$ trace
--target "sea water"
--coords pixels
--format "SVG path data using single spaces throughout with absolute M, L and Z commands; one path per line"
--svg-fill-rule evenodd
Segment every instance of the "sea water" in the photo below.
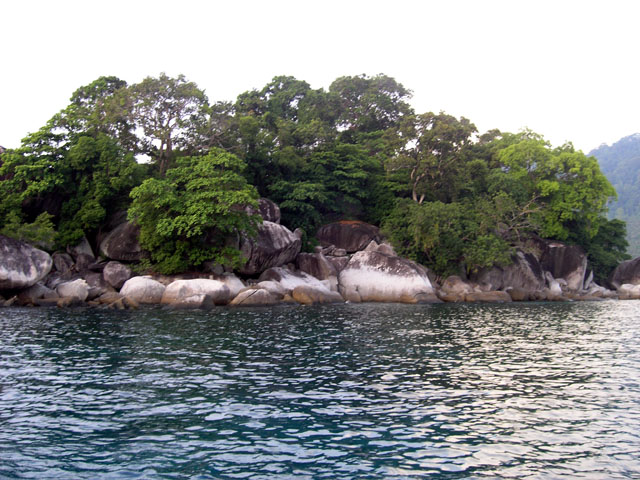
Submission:
M 640 301 L 585 303 L 542 303 L 491 305 L 450 305 L 349 304 L 326 306 L 280 306 L 272 308 L 217 308 L 211 311 L 173 311 L 152 308 L 123 312 L 34 308 L 0 309 L 0 478 L 75 479 L 313 479 L 392 478 L 474 479 L 497 478 L 538 479 L 589 479 L 640 478 Z

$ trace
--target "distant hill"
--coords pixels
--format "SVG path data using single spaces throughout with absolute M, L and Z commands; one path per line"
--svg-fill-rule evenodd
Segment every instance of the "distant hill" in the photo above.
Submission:
M 618 195 L 618 201 L 610 205 L 609 217 L 624 220 L 627 224 L 627 237 L 629 244 L 628 253 L 634 257 L 640 257 L 640 132 L 623 138 L 611 145 L 604 144 L 588 153 L 589 155 L 596 157 L 603 172 L 615 188 Z

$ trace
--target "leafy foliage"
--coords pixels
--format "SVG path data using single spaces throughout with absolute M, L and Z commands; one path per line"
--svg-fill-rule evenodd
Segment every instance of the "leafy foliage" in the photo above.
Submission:
M 95 232 L 107 216 L 107 209 L 127 208 L 127 196 L 131 188 L 140 182 L 144 168 L 136 163 L 132 154 L 124 154 L 114 140 L 102 133 L 98 133 L 96 138 L 81 135 L 54 147 L 51 141 L 54 134 L 44 129 L 27 137 L 21 149 L 4 156 L 0 174 L 7 177 L 0 185 L 0 191 L 3 197 L 2 210 L 5 216 L 5 222 L 10 220 L 8 216 L 29 223 L 45 211 L 57 227 L 56 243 L 61 246 L 71 245 L 79 241 L 85 233 Z
M 568 144 L 554 149 L 535 132 L 504 133 L 494 130 L 479 135 L 473 122 L 441 112 L 416 114 L 408 103 L 412 92 L 388 75 L 339 77 L 327 90 L 313 88 L 306 82 L 290 76 L 276 76 L 262 88 L 241 93 L 234 102 L 210 103 L 204 92 L 182 75 L 174 78 L 161 74 L 130 86 L 116 77 L 102 77 L 75 91 L 69 104 L 38 131 L 26 137 L 20 149 L 3 153 L 0 162 L 0 218 L 5 230 L 12 229 L 35 242 L 54 237 L 61 248 L 87 235 L 94 241 L 109 215 L 129 208 L 129 217 L 141 226 L 141 241 L 156 269 L 168 273 L 197 267 L 209 259 L 229 265 L 243 263 L 232 239 L 255 231 L 256 221 L 243 210 L 261 194 L 279 203 L 283 222 L 291 228 L 301 227 L 309 243 L 320 224 L 340 219 L 356 219 L 381 224 L 398 251 L 444 274 L 509 263 L 511 253 L 533 234 L 583 245 L 600 280 L 614 264 L 624 258 L 624 224 L 605 220 L 606 206 L 616 193 L 594 160 Z M 151 163 L 138 164 L 144 154 Z
M 258 219 L 248 216 L 245 211 L 246 206 L 257 206 L 257 193 L 240 174 L 245 165 L 238 157 L 220 150 L 213 150 L 205 156 L 189 157 L 179 157 L 174 167 L 167 170 L 165 178 L 150 178 L 131 191 L 133 201 L 129 211 L 129 218 L 140 226 L 140 245 L 149 252 L 157 270 L 163 273 L 174 273 L 196 267 L 209 260 L 226 265 L 240 266 L 243 261 L 239 251 L 228 241 L 243 233 L 254 234 Z
M 438 201 L 420 203 L 401 198 L 383 224 L 383 231 L 389 237 L 400 253 L 429 266 L 440 275 L 457 274 L 464 270 L 468 273 L 487 266 L 508 264 L 513 250 L 507 242 L 495 233 L 495 224 L 486 213 L 492 206 L 484 201 L 477 204 L 466 201 L 446 204 Z
M 37 247 L 49 250 L 53 247 L 53 240 L 55 233 L 51 215 L 45 212 L 38 215 L 33 223 L 23 223 L 16 213 L 12 211 L 7 216 L 4 227 L 0 230 L 0 234 L 22 241 L 29 243 Z

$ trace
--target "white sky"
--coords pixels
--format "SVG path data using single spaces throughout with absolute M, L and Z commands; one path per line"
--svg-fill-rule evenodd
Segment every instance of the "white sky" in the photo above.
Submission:
M 494 128 L 514 132 L 528 126 L 558 146 L 568 140 L 585 152 L 640 130 L 639 1 L 500 0 L 445 0 L 433 1 L 377 0 L 217 1 L 111 0 L 107 1 L 19 0 L 0 2 L 0 145 L 16 148 L 27 133 L 38 129 L 55 113 L 66 106 L 73 91 L 103 75 L 115 75 L 131 84 L 164 71 L 172 77 L 181 73 L 204 89 L 211 100 L 234 100 L 240 92 L 262 87 L 275 75 L 290 75 L 310 83 L 313 88 L 328 87 L 338 76 L 385 73 L 415 92 L 412 103 L 417 112 L 441 111 L 471 119 L 481 132 Z

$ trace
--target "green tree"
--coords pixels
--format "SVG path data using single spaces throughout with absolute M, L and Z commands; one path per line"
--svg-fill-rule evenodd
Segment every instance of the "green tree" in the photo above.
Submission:
M 459 119 L 445 113 L 435 114 L 430 112 L 425 114 L 408 117 L 401 128 L 401 135 L 405 140 L 398 154 L 387 162 L 387 168 L 392 171 L 406 171 L 412 199 L 420 204 L 426 200 L 449 202 L 457 198 L 462 182 L 469 170 L 465 170 L 465 149 L 472 144 L 472 135 L 476 132 L 476 128 L 470 121 L 463 117 Z
M 23 147 L 9 154 L 4 155 L 0 175 L 6 178 L 0 184 L 0 212 L 7 222 L 10 216 L 12 222 L 19 221 L 29 224 L 46 211 L 57 228 L 56 243 L 61 246 L 73 244 L 83 236 L 97 231 L 108 213 L 128 206 L 128 191 L 140 182 L 145 168 L 137 164 L 132 154 L 125 154 L 114 139 L 98 132 L 96 138 L 88 136 L 75 136 L 68 142 L 61 140 L 57 147 L 51 140 L 57 136 L 46 127 L 24 139 Z
M 497 151 L 496 157 L 501 167 L 494 171 L 492 190 L 509 192 L 521 205 L 536 203 L 540 206 L 536 214 L 542 237 L 566 240 L 570 233 L 569 224 L 577 219 L 582 219 L 587 235 L 592 237 L 596 234 L 600 224 L 599 219 L 605 214 L 607 202 L 617 194 L 600 169 L 594 157 L 588 157 L 568 144 L 553 150 L 542 138 L 526 134 L 522 139 Z
M 439 201 L 418 203 L 408 199 L 399 199 L 394 210 L 387 216 L 383 224 L 383 230 L 399 253 L 428 266 L 441 275 L 457 274 L 463 271 L 470 273 L 484 267 L 510 264 L 513 247 L 496 233 L 495 218 L 486 213 L 492 211 L 493 203 L 486 197 L 461 202 L 445 203 Z
M 158 78 L 148 77 L 141 82 L 133 85 L 124 90 L 120 90 L 120 95 L 117 101 L 125 107 L 131 122 L 135 127 L 143 132 L 145 149 L 157 165 L 161 176 L 165 173 L 173 157 L 174 148 L 184 148 L 189 137 L 189 129 L 197 129 L 201 122 L 200 117 L 205 114 L 208 106 L 208 100 L 203 91 L 199 89 L 195 83 L 187 81 L 183 74 L 175 78 L 168 77 L 164 72 Z
M 342 133 L 342 141 L 350 142 L 357 141 L 357 134 L 378 131 L 382 131 L 395 127 L 402 118 L 413 113 L 408 101 L 411 97 L 411 92 L 394 79 L 382 74 L 371 77 L 364 75 L 339 77 L 329 86 L 329 91 L 338 105 L 337 127 Z
M 620 263 L 632 257 L 626 253 L 628 245 L 626 238 L 626 227 L 625 222 L 616 219 L 610 220 L 602 216 L 599 221 L 597 232 L 593 237 L 587 234 L 588 230 L 582 225 L 583 219 L 578 219 L 570 225 L 571 234 L 568 239 L 571 243 L 575 243 L 582 246 L 587 253 L 590 267 L 594 274 L 594 280 L 601 285 L 605 285 L 610 274 Z
M 238 250 L 229 244 L 229 239 L 242 234 L 253 235 L 260 217 L 248 215 L 244 208 L 248 206 L 257 206 L 257 193 L 254 187 L 248 185 L 241 173 L 245 165 L 238 157 L 218 149 L 212 149 L 206 156 L 178 157 L 174 167 L 168 169 L 164 178 L 149 178 L 130 192 L 133 201 L 129 210 L 129 219 L 140 226 L 140 245 L 149 252 L 156 269 L 163 273 L 175 273 L 199 266 L 209 260 L 226 265 L 240 266 L 245 261 Z

